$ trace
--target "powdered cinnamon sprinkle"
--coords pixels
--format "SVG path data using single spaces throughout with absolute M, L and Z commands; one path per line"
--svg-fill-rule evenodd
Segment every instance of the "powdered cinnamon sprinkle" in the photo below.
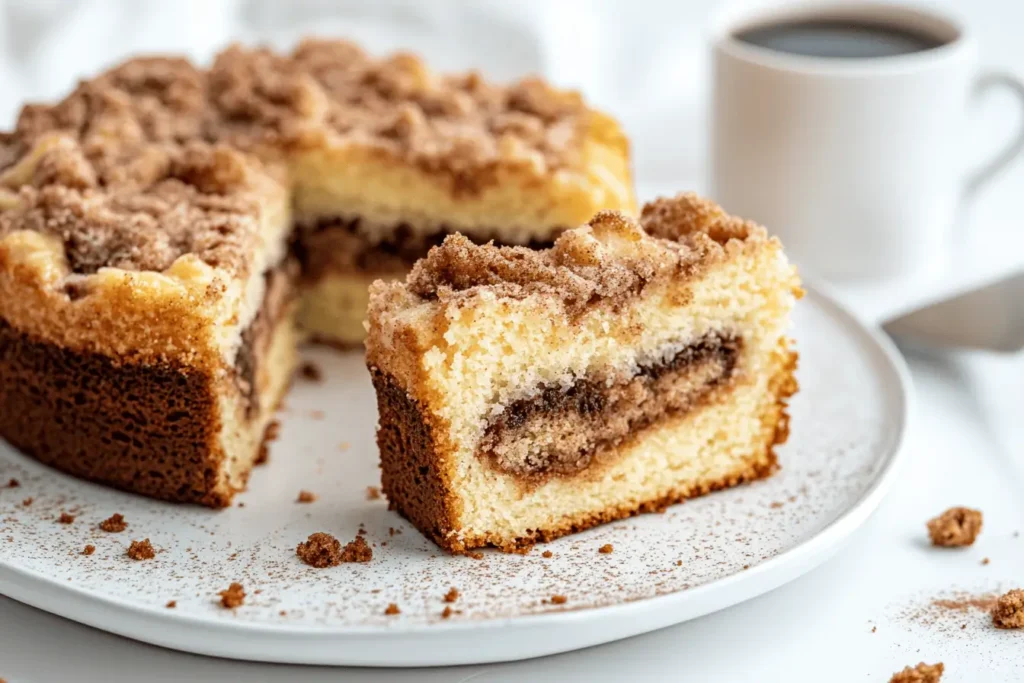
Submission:
M 894 674 L 891 678 L 889 683 L 939 683 L 944 670 L 944 666 L 941 662 L 933 665 L 929 665 L 922 662 L 913 667 L 908 666 L 901 671 Z
M 61 524 L 70 524 L 74 522 L 76 518 L 75 516 L 66 512 L 62 512 L 56 521 Z
M 9 488 L 17 488 L 21 485 L 19 481 L 15 478 L 10 478 L 7 484 L 8 489 Z
M 383 614 L 390 616 L 397 615 L 401 613 L 398 605 L 394 603 L 389 603 Z
M 601 554 L 611 554 L 613 551 L 613 544 L 604 544 L 597 550 Z
M 99 528 L 104 531 L 112 533 L 118 533 L 123 531 L 127 528 L 127 524 L 123 515 L 119 513 L 115 513 L 110 517 L 100 523 Z
M 176 608 L 176 604 L 177 604 L 175 600 L 171 600 L 166 603 L 165 608 L 170 609 Z
M 246 596 L 243 586 L 239 583 L 233 581 L 227 589 L 219 592 L 221 605 L 225 608 L 232 609 L 236 608 L 242 605 Z
M 448 603 L 452 603 L 458 600 L 460 593 L 457 588 L 451 587 L 444 597 L 444 601 Z
M 322 382 L 323 376 L 321 369 L 315 364 L 311 362 L 303 362 L 299 369 L 301 377 L 306 380 L 314 382 Z
M 90 544 L 84 547 L 82 551 L 82 555 L 88 556 L 92 555 L 95 551 L 95 546 Z
M 145 538 L 143 541 L 133 540 L 127 551 L 127 556 L 136 561 L 152 559 L 155 557 L 155 552 L 149 539 Z
M 307 490 L 300 490 L 297 497 L 296 502 L 301 503 L 311 503 L 316 501 L 318 497 L 316 494 Z
M 999 597 L 992 609 L 992 619 L 995 626 L 1002 629 L 1024 629 L 1024 590 L 1014 589 Z
M 364 536 L 358 535 L 345 546 L 341 554 L 341 562 L 349 563 L 356 562 L 362 563 L 369 562 L 372 558 L 372 550 L 365 540 Z
M 299 543 L 296 549 L 296 553 L 305 564 L 316 568 L 324 568 L 336 566 L 342 562 L 342 552 L 340 542 L 332 535 L 322 532 L 317 532 L 310 535 L 306 541 Z
M 381 489 L 375 486 L 368 486 L 366 489 L 366 499 L 371 501 L 380 499 L 381 495 Z
M 553 595 L 550 599 L 550 603 L 558 605 L 565 604 L 567 601 L 567 597 L 559 594 L 560 595 Z
M 929 521 L 927 527 L 933 545 L 941 547 L 959 547 L 972 545 L 982 529 L 983 520 L 981 511 L 963 507 L 955 507 L 947 510 L 941 515 Z

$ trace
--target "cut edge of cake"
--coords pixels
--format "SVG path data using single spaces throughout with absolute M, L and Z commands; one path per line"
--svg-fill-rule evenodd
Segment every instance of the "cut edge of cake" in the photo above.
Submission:
M 786 336 L 789 310 L 801 292 L 795 270 L 788 264 L 778 242 L 757 225 L 728 216 L 718 207 L 691 194 L 647 204 L 639 223 L 616 212 L 601 212 L 586 226 L 563 234 L 552 249 L 542 251 L 474 245 L 455 236 L 419 263 L 405 283 L 377 283 L 371 293 L 367 362 L 378 394 L 382 484 L 392 506 L 443 547 L 458 553 L 487 544 L 510 550 L 769 474 L 776 468 L 774 449 L 789 433 L 785 402 L 795 390 L 795 355 Z

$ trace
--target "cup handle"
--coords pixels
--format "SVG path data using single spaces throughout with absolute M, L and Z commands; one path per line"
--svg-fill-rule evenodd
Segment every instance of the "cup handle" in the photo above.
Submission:
M 972 91 L 972 100 L 977 101 L 996 88 L 1005 87 L 1014 93 L 1021 105 L 1021 121 L 1019 129 L 1011 142 L 1002 149 L 995 157 L 984 164 L 969 176 L 965 188 L 968 195 L 973 195 L 985 184 L 991 180 L 1007 167 L 1024 149 L 1024 82 L 1012 74 L 996 71 L 986 71 L 979 75 L 975 81 Z

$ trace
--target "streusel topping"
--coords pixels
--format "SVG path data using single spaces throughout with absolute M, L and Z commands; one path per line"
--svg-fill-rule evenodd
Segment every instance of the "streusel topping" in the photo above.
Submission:
M 560 297 L 569 311 L 579 309 L 598 300 L 612 300 L 636 295 L 655 280 L 692 271 L 722 249 L 730 240 L 767 239 L 764 229 L 726 214 L 716 205 L 693 194 L 682 194 L 672 199 L 660 199 L 645 206 L 639 223 L 619 211 L 602 211 L 585 226 L 562 234 L 551 249 L 542 250 L 474 244 L 461 235 L 451 235 L 416 265 L 407 280 L 408 290 L 422 298 L 447 300 L 487 287 L 498 296 L 521 298 L 535 293 Z
M 581 137 L 586 133 L 592 113 L 577 93 L 555 90 L 536 78 L 504 86 L 489 85 L 477 74 L 441 75 L 430 72 L 419 58 L 401 53 L 377 60 L 346 41 L 306 40 L 289 55 L 233 46 L 219 54 L 210 69 L 200 69 L 182 58 L 136 58 L 82 83 L 59 104 L 24 106 L 13 132 L 0 134 L 0 237 L 20 229 L 38 230 L 62 238 L 73 271 L 88 274 L 105 265 L 131 270 L 162 270 L 181 254 L 194 253 L 210 265 L 235 268 L 257 239 L 254 177 L 266 172 L 255 157 L 285 163 L 297 150 L 339 145 L 365 146 L 449 179 L 454 192 L 471 192 L 493 181 L 498 170 L 512 167 L 542 176 L 580 163 Z

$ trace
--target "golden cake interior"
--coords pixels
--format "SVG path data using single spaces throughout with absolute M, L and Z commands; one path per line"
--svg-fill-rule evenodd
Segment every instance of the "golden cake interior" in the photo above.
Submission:
M 75 474 L 157 497 L 224 506 L 244 483 L 295 363 L 295 346 L 306 335 L 345 347 L 361 343 L 370 281 L 400 277 L 449 231 L 509 244 L 550 244 L 558 233 L 605 207 L 634 210 L 626 141 L 614 120 L 587 107 L 577 93 L 557 90 L 533 78 L 501 87 L 470 74 L 438 75 L 410 54 L 375 59 L 345 41 L 307 40 L 289 54 L 232 46 L 205 69 L 178 58 L 139 58 L 82 83 L 60 103 L 24 106 L 13 131 L 0 134 L 0 406 L 0 435 L 27 453 Z
M 416 266 L 406 283 L 377 283 L 371 293 L 368 358 L 378 394 L 384 490 L 395 507 L 440 544 L 456 552 L 488 544 L 510 549 L 763 476 L 775 468 L 773 446 L 786 436 L 785 401 L 794 389 L 795 354 L 789 349 L 785 330 L 800 285 L 778 242 L 758 226 L 724 214 L 717 206 L 689 194 L 648 204 L 638 224 L 619 212 L 602 212 L 585 227 L 565 232 L 548 251 L 478 246 L 453 236 Z

